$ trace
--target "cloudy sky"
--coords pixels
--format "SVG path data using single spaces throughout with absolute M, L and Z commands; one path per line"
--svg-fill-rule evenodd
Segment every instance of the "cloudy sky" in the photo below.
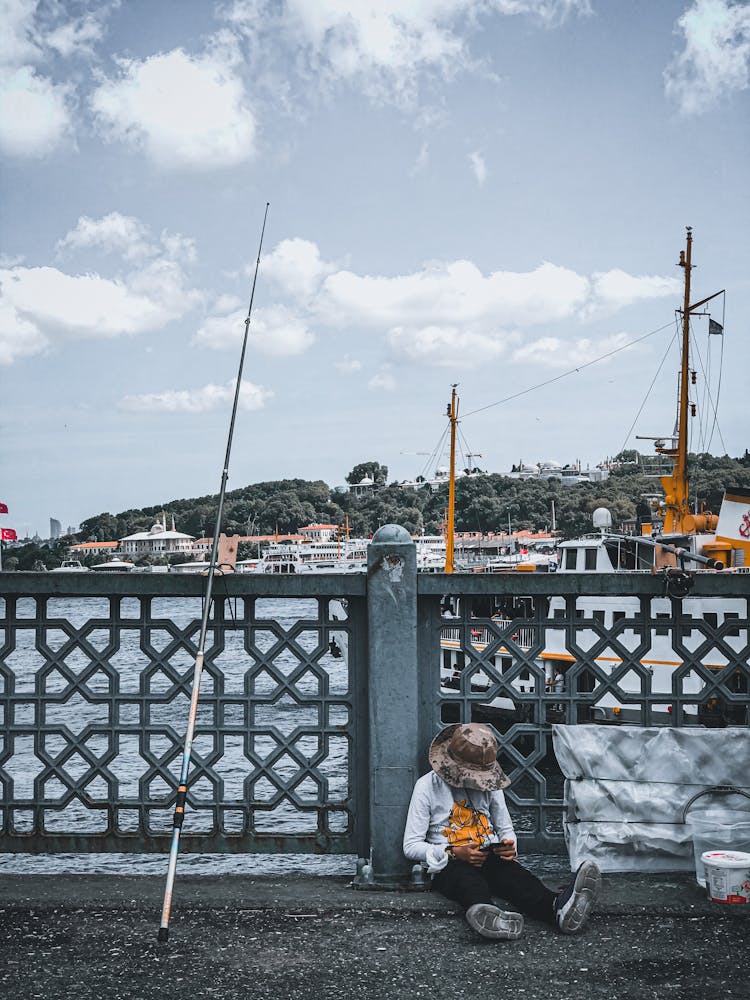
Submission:
M 88 516 L 214 492 L 219 486 L 231 401 L 265 202 L 270 204 L 228 486 L 296 476 L 339 484 L 357 462 L 376 459 L 397 479 L 419 475 L 443 432 L 451 383 L 458 382 L 464 444 L 489 471 L 506 471 L 519 459 L 597 462 L 644 434 L 671 434 L 675 408 L 674 310 L 681 302 L 681 271 L 676 264 L 688 224 L 694 227 L 694 300 L 726 288 L 725 337 L 706 337 L 706 319 L 695 321 L 698 415 L 693 422 L 693 447 L 737 455 L 747 447 L 750 287 L 748 240 L 750 4 L 731 0 L 210 0 L 0 0 L 5 31 L 0 39 L 0 150 L 2 173 L 0 288 L 1 499 L 11 507 L 3 525 L 47 535 L 50 515 L 73 525 Z

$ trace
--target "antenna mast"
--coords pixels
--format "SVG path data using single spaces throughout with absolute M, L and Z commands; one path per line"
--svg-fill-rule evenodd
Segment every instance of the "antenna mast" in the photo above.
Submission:
M 447 409 L 447 415 L 450 420 L 450 427 L 451 431 L 450 444 L 449 493 L 446 532 L 446 550 L 445 573 L 454 573 L 454 535 L 455 513 L 455 460 L 456 428 L 458 421 L 458 398 L 456 394 L 457 385 L 453 383 L 451 401 Z

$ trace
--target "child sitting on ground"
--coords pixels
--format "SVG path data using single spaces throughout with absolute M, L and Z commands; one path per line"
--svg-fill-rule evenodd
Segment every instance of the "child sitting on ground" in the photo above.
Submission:
M 594 862 L 584 862 L 563 892 L 556 894 L 516 860 L 516 838 L 502 789 L 511 783 L 497 762 L 497 742 L 489 726 L 471 723 L 449 726 L 437 734 L 428 750 L 432 771 L 416 781 L 408 811 L 403 846 L 407 858 L 427 865 L 434 889 L 462 905 L 469 926 L 485 937 L 509 940 L 519 939 L 523 930 L 523 914 L 551 923 L 566 935 L 579 932 L 589 919 L 602 879 Z M 505 912 L 492 903 L 492 895 L 503 898 L 522 912 Z

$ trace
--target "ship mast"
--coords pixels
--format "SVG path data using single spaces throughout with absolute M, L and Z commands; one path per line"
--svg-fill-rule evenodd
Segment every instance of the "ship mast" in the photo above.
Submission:
M 689 488 L 687 472 L 687 459 L 688 437 L 687 433 L 688 411 L 689 341 L 690 325 L 690 293 L 692 260 L 692 228 L 687 226 L 686 250 L 680 252 L 679 266 L 684 269 L 684 302 L 682 312 L 682 335 L 677 436 L 677 447 L 656 450 L 674 459 L 672 473 L 660 479 L 665 493 L 664 533 L 686 533 L 696 530 L 689 507 Z
M 698 310 L 723 292 L 717 292 L 691 305 L 690 294 L 692 260 L 692 227 L 687 227 L 686 250 L 680 252 L 679 266 L 684 269 L 684 302 L 682 311 L 682 335 L 678 422 L 676 440 L 676 447 L 666 448 L 657 443 L 656 451 L 674 460 L 672 474 L 660 478 L 665 495 L 664 502 L 664 534 L 691 534 L 697 531 L 715 529 L 716 518 L 710 514 L 692 514 L 689 507 L 689 488 L 687 466 L 688 444 L 689 378 L 689 358 L 690 316 L 696 314 Z
M 445 573 L 454 573 L 454 533 L 455 511 L 455 457 L 456 429 L 458 421 L 458 398 L 456 392 L 457 385 L 453 384 L 451 401 L 447 408 L 447 415 L 450 420 L 450 455 L 448 508 L 446 522 L 446 550 Z

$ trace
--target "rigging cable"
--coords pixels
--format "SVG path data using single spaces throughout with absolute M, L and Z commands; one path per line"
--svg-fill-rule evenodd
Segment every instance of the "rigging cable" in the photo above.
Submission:
M 628 441 L 641 414 L 663 366 L 678 334 L 678 328 L 677 319 L 675 316 L 675 331 L 668 345 L 651 383 L 631 425 L 621 448 L 620 452 L 624 451 Z
M 713 437 L 714 429 L 718 432 L 722 445 L 726 451 L 726 447 L 721 430 L 718 424 L 718 394 L 720 390 L 721 378 L 721 374 L 723 363 L 723 334 L 722 337 L 722 345 L 720 359 L 720 365 L 719 382 L 717 388 L 717 398 L 715 404 L 709 387 L 707 385 L 707 391 L 708 397 L 714 417 L 710 438 L 705 447 L 707 452 Z M 705 381 L 708 382 L 701 355 L 696 343 L 694 345 L 695 349 Z
M 465 462 L 465 468 L 468 468 L 471 472 L 471 463 L 470 458 L 474 453 L 471 452 L 469 443 L 468 442 L 460 427 L 460 422 L 457 428 L 459 440 L 459 446 L 461 449 L 461 454 L 462 458 Z M 465 446 L 466 452 L 462 451 Z
M 719 365 L 719 372 L 716 395 L 716 404 L 714 408 L 714 419 L 706 450 L 709 450 L 713 438 L 714 430 L 718 430 L 719 436 L 722 442 L 725 452 L 728 453 L 718 424 L 718 408 L 720 396 L 723 367 L 724 335 L 726 292 L 722 292 L 722 331 L 720 335 L 721 341 Z
M 693 433 L 693 422 L 689 419 L 687 430 L 687 450 L 689 454 L 692 451 Z M 693 331 L 693 326 L 688 316 L 688 332 L 689 344 L 695 342 Z M 690 393 L 689 389 L 690 383 L 689 378 L 686 388 L 688 398 L 688 410 L 690 410 Z M 701 353 L 698 352 L 697 345 L 694 346 L 699 358 Z M 701 360 L 701 370 L 703 370 L 702 359 Z M 688 359 L 688 370 L 689 368 L 689 357 Z
M 434 475 L 440 463 L 444 456 L 445 445 L 450 433 L 450 425 L 446 425 L 435 447 L 426 467 L 426 471 L 429 476 L 429 466 L 432 465 L 432 474 Z
M 463 419 L 499 405 L 506 403 L 527 394 L 555 383 L 571 375 L 579 373 L 585 369 L 592 366 L 657 334 L 673 325 L 671 319 L 670 322 L 618 347 L 607 353 L 557 375 L 497 401 L 483 406 L 464 414 Z
M 167 875 L 158 938 L 159 942 L 167 942 L 169 934 L 169 922 L 180 837 L 185 815 L 192 746 L 198 707 L 200 684 L 203 669 L 205 645 L 212 598 L 213 580 L 216 572 L 219 540 L 233 436 L 242 383 L 242 376 L 264 235 L 269 205 L 266 203 L 247 317 L 244 322 L 245 327 L 236 382 L 219 493 L 211 556 L 207 574 L 199 637 L 195 659 L 190 705 L 184 744 L 179 783 L 176 798 Z
M 442 453 L 442 448 L 449 431 L 449 425 L 447 425 L 433 450 L 430 454 L 422 470 L 422 475 L 425 480 L 428 476 L 429 470 L 432 466 L 436 466 Z

